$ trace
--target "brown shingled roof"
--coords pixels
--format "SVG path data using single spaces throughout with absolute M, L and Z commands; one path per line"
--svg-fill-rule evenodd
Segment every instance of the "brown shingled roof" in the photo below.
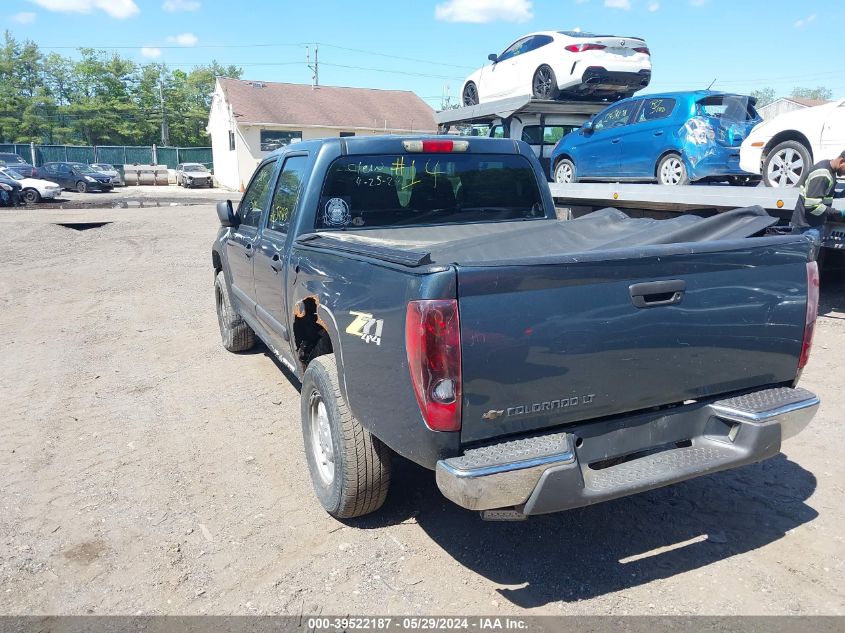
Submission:
M 436 132 L 437 127 L 433 117 L 434 110 L 413 92 L 324 86 L 314 88 L 310 85 L 249 81 L 224 78 L 218 78 L 238 123 L 289 125 L 307 125 L 346 128 L 361 128 L 429 132 Z
M 827 100 L 811 99 L 799 97 L 787 97 L 787 99 L 795 103 L 809 107 L 813 107 L 829 103 L 831 102 Z

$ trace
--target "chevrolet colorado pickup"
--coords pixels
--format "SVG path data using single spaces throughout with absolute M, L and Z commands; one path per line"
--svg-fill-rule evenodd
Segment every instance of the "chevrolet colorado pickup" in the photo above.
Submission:
M 333 517 L 351 518 L 375 511 L 385 502 L 395 453 L 435 471 L 438 489 L 455 504 L 495 516 L 524 517 L 592 504 L 773 457 L 784 440 L 804 428 L 819 407 L 818 397 L 796 385 L 808 358 L 817 310 L 818 274 L 812 242 L 802 236 L 765 234 L 775 220 L 759 208 L 739 209 L 708 218 L 684 216 L 669 220 L 635 219 L 608 208 L 571 221 L 558 220 L 542 168 L 527 145 L 519 141 L 461 137 L 405 138 L 384 136 L 299 142 L 270 154 L 258 166 L 237 208 L 228 200 L 217 205 L 221 227 L 212 248 L 217 315 L 224 347 L 235 352 L 250 349 L 258 337 L 301 382 L 301 417 L 306 459 L 318 500 Z

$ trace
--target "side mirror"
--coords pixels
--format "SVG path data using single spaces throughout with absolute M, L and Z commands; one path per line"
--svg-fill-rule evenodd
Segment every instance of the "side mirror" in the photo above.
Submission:
M 235 227 L 239 225 L 239 219 L 236 213 L 234 212 L 231 200 L 227 200 L 223 201 L 219 201 L 216 207 L 218 216 L 221 226 L 226 227 Z
M 488 60 L 494 63 L 494 64 L 497 63 L 498 59 L 498 58 L 497 54 L 493 53 L 488 55 Z
M 594 127 L 593 122 L 592 120 L 589 120 L 583 124 L 582 128 L 584 135 L 588 135 L 587 136 L 591 135 L 594 131 Z

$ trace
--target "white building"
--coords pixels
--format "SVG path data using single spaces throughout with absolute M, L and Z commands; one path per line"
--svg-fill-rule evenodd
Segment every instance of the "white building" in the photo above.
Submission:
M 758 113 L 765 120 L 771 119 L 779 115 L 784 113 L 825 104 L 830 102 L 825 100 L 819 100 L 794 97 L 781 97 L 763 106 L 757 108 Z
M 432 108 L 412 92 L 263 82 L 218 78 L 212 102 L 207 130 L 211 137 L 215 177 L 222 186 L 237 189 L 247 184 L 258 162 L 270 152 L 292 142 L 318 138 L 372 134 L 392 134 L 433 133 L 437 131 Z

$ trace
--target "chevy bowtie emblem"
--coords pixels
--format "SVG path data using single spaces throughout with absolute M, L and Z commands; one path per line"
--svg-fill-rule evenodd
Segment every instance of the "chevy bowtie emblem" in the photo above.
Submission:
M 503 415 L 505 410 L 491 410 L 482 415 L 483 420 L 493 420 Z

